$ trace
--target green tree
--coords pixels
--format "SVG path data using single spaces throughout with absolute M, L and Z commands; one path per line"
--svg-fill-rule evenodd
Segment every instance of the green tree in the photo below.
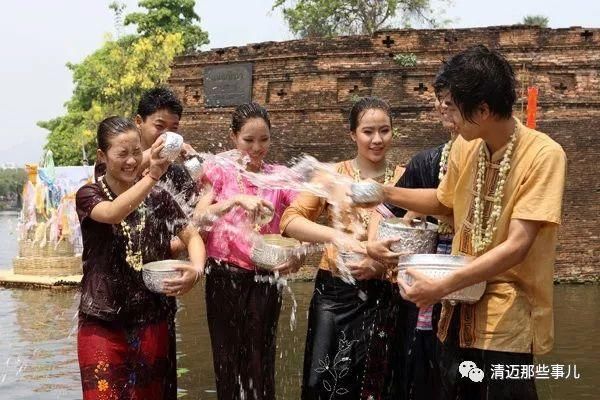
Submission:
M 434 15 L 430 0 L 276 0 L 272 9 L 281 9 L 292 33 L 300 37 L 328 37 L 340 35 L 371 34 L 378 30 L 400 25 L 406 27 L 410 26 L 411 21 L 417 19 L 435 27 L 442 25 L 447 21 L 438 21 Z
M 209 43 L 207 32 L 203 31 L 199 25 L 200 19 L 194 10 L 195 0 L 139 0 L 138 6 L 147 10 L 144 12 L 136 12 L 126 15 L 124 21 L 124 25 L 128 25 L 133 24 L 137 25 L 137 32 L 144 36 L 153 36 L 157 31 L 170 32 L 178 32 L 182 34 L 184 39 L 184 48 L 186 52 L 192 52 L 199 49 L 203 45 Z
M 170 74 L 170 66 L 175 56 L 183 52 L 183 38 L 181 33 L 162 33 L 158 31 L 153 35 L 145 37 L 127 36 L 117 40 L 108 37 L 103 46 L 87 57 L 79 64 L 66 64 L 73 74 L 74 89 L 72 97 L 66 104 L 66 114 L 48 121 L 41 121 L 37 125 L 50 131 L 45 148 L 53 151 L 55 161 L 57 165 L 81 165 L 83 158 L 84 150 L 91 163 L 95 157 L 95 130 L 100 121 L 110 115 L 121 115 L 132 116 L 142 92 L 158 85 L 165 83 Z
M 4 200 L 8 200 L 17 199 L 19 204 L 23 187 L 27 179 L 27 174 L 24 169 L 10 168 L 5 169 L 0 169 L 0 210 L 4 208 Z
M 539 26 L 543 28 L 549 27 L 548 26 L 549 21 L 548 17 L 541 15 L 528 15 L 523 18 L 522 24 L 524 25 Z

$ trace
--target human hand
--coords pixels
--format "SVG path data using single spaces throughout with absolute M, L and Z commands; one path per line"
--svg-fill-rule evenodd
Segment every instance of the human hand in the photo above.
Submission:
M 250 195 L 240 194 L 234 197 L 234 204 L 243 208 L 247 211 L 252 212 L 260 211 L 260 208 L 266 208 L 272 211 L 275 209 L 272 203 L 259 197 Z
M 366 257 L 361 261 L 357 263 L 347 263 L 346 266 L 350 271 L 351 275 L 358 280 L 365 280 L 381 278 L 383 276 L 387 269 L 385 265 L 376 261 L 369 257 Z
M 408 267 L 405 273 L 412 277 L 413 283 L 409 286 L 402 278 L 400 273 L 397 280 L 400 287 L 404 292 L 403 297 L 407 300 L 413 302 L 417 307 L 422 308 L 429 306 L 438 302 L 445 294 L 443 290 L 442 280 L 437 280 L 430 278 L 423 273 Z
M 182 145 L 180 154 L 183 159 L 187 159 L 191 156 L 197 155 L 199 153 L 189 144 L 184 142 Z
M 160 136 L 151 146 L 150 163 L 148 170 L 149 175 L 155 180 L 158 180 L 167 170 L 170 164 L 169 160 L 166 158 L 161 156 L 160 154 L 164 147 L 164 137 Z
M 377 240 L 369 241 L 366 247 L 367 253 L 371 258 L 387 265 L 394 265 L 394 266 L 398 264 L 398 258 L 404 254 L 393 252 L 390 248 L 393 242 L 397 242 L 400 238 L 390 238 L 383 240 Z
M 304 254 L 293 254 L 287 261 L 273 268 L 273 272 L 283 276 L 297 272 L 302 266 L 306 257 Z
M 366 250 L 362 242 L 351 236 L 347 234 L 341 234 L 336 235 L 331 242 L 339 251 L 349 252 L 353 252 L 366 255 Z
M 173 268 L 181 272 L 181 276 L 177 278 L 165 279 L 163 281 L 163 292 L 168 296 L 180 296 L 190 291 L 193 287 L 200 279 L 204 274 L 204 265 L 200 266 L 194 266 L 187 264 L 178 264 Z

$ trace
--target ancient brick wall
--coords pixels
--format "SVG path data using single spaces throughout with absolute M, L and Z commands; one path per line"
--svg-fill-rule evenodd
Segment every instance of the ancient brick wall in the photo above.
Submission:
M 557 277 L 568 279 L 574 277 L 585 279 L 597 277 L 600 271 L 598 216 L 600 212 L 600 180 L 598 176 L 600 117 L 600 29 L 545 29 L 534 27 L 513 26 L 452 30 L 393 30 L 379 32 L 372 37 L 361 36 L 260 43 L 214 50 L 177 58 L 169 84 L 184 101 L 185 107 L 181 130 L 190 142 L 199 149 L 214 152 L 230 148 L 228 129 L 232 108 L 204 108 L 203 67 L 243 62 L 253 63 L 252 99 L 266 106 L 270 111 L 273 127 L 272 161 L 285 163 L 292 157 L 305 152 L 327 161 L 346 159 L 354 156 L 354 147 L 348 136 L 347 114 L 355 96 L 376 95 L 390 102 L 397 134 L 391 156 L 399 162 L 405 162 L 417 151 L 448 140 L 433 112 L 433 80 L 442 60 L 471 45 L 480 43 L 501 50 L 512 63 L 519 80 L 519 100 L 515 108 L 518 117 L 526 106 L 526 87 L 532 85 L 539 87 L 538 129 L 549 134 L 565 148 L 569 161 L 563 225 L 560 235 Z M 417 66 L 403 67 L 394 61 L 394 55 L 412 53 L 418 58 Z

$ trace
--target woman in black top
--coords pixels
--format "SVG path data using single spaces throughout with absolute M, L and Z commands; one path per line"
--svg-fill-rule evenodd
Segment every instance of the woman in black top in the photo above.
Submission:
M 188 225 L 183 213 L 169 194 L 154 187 L 169 165 L 168 161 L 159 155 L 163 147 L 162 139 L 158 139 L 152 147 L 150 165 L 147 175 L 138 180 L 142 157 L 139 132 L 133 122 L 119 117 L 110 117 L 100 123 L 97 135 L 98 147 L 98 159 L 106 164 L 106 174 L 96 182 L 84 186 L 78 190 L 76 197 L 77 212 L 81 225 L 83 240 L 83 268 L 82 289 L 79 313 L 78 352 L 84 399 L 177 399 L 174 316 L 176 309 L 175 296 L 184 294 L 192 288 L 204 271 L 205 253 L 204 246 L 198 232 Z M 178 235 L 187 246 L 192 265 L 178 264 L 182 277 L 164 281 L 164 294 L 150 292 L 144 285 L 141 274 L 141 266 L 145 263 L 169 258 L 171 235 Z

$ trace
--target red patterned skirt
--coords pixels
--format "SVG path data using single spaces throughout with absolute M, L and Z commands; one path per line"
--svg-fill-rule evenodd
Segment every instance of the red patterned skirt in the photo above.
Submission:
M 176 399 L 177 395 L 176 362 L 174 322 L 165 320 L 147 324 L 128 326 L 118 323 L 108 322 L 85 316 L 80 316 L 78 336 L 78 353 L 84 400 L 130 400 Z

